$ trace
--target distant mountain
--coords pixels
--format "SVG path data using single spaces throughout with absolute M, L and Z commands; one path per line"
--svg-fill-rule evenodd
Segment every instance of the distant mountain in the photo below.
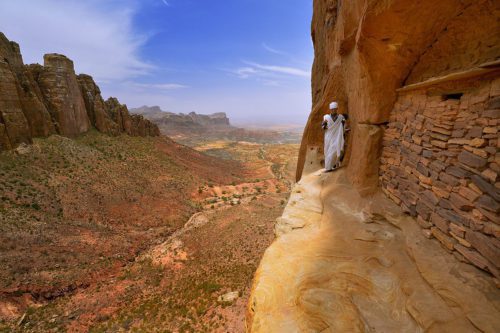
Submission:
M 229 119 L 225 113 L 221 112 L 207 115 L 199 114 L 192 112 L 188 114 L 179 113 L 179 114 L 161 110 L 159 106 L 144 106 L 130 110 L 132 113 L 139 114 L 158 125 L 163 133 L 169 135 L 176 135 L 186 131 L 187 130 L 191 130 L 197 133 L 203 132 L 214 129 L 226 129 L 230 127 L 230 123 Z
M 225 112 L 220 112 L 207 115 L 199 114 L 192 112 L 188 114 L 170 112 L 161 110 L 159 106 L 142 106 L 142 107 L 131 109 L 130 112 L 140 115 L 154 123 L 159 127 L 162 134 L 172 137 L 177 141 L 189 145 L 194 145 L 195 142 L 206 140 L 219 140 L 244 141 L 264 143 L 285 143 L 298 142 L 300 139 L 300 135 L 286 131 L 281 131 L 261 129 L 249 129 L 232 126 Z

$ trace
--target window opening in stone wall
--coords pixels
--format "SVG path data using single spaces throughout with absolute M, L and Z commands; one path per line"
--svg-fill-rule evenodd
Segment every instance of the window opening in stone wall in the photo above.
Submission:
M 443 102 L 444 101 L 449 100 L 460 100 L 460 99 L 463 95 L 463 93 L 449 93 L 451 94 L 446 94 L 442 95 Z

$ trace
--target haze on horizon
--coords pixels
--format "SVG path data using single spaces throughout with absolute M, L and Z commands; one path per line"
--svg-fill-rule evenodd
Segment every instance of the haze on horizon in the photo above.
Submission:
M 146 105 L 157 105 L 167 111 L 188 113 L 192 111 L 203 113 L 226 112 L 233 123 L 241 124 L 304 124 L 311 109 L 310 84 L 310 70 L 313 59 L 313 48 L 310 38 L 310 24 L 313 3 L 309 0 L 242 0 L 236 1 L 216 0 L 212 1 L 192 0 L 90 0 L 86 1 L 68 0 L 19 0 L 0 2 L 0 30 L 10 39 L 19 42 L 25 63 L 42 63 L 44 53 L 61 53 L 73 60 L 77 73 L 91 74 L 100 86 L 104 97 L 115 96 L 131 108 Z

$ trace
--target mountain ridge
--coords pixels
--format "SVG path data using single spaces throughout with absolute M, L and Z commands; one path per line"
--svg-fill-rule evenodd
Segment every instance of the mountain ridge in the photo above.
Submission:
M 10 40 L 0 31 L 0 151 L 12 149 L 23 143 L 30 145 L 35 137 L 47 137 L 54 134 L 70 137 L 74 137 L 87 132 L 93 127 L 103 133 L 114 136 L 124 133 L 133 136 L 158 136 L 160 132 L 157 126 L 140 115 L 130 115 L 127 106 L 119 103 L 118 99 L 111 97 L 105 101 L 102 96 L 100 89 L 90 75 L 75 73 L 73 61 L 61 54 L 53 53 L 44 55 L 44 65 L 36 64 L 24 65 L 19 44 Z

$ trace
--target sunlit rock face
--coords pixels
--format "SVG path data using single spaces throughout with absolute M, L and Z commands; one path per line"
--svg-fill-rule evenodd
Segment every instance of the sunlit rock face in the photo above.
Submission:
M 500 328 L 500 299 L 497 287 L 489 274 L 457 260 L 435 241 L 426 238 L 412 218 L 402 213 L 398 207 L 381 193 L 369 198 L 362 198 L 346 179 L 344 170 L 328 174 L 314 173 L 306 175 L 294 188 L 282 218 L 276 222 L 277 240 L 267 249 L 255 276 L 253 291 L 248 305 L 247 332 L 442 332 L 497 332 Z
M 93 126 L 98 130 L 109 135 L 116 135 L 123 133 L 135 136 L 160 136 L 158 126 L 140 116 L 131 116 L 126 106 L 119 103 L 114 97 L 105 103 L 98 88 L 91 76 L 83 74 L 77 76 L 74 70 L 73 62 L 62 54 L 45 54 L 43 66 L 38 64 L 24 65 L 19 46 L 17 43 L 8 40 L 4 34 L 0 32 L 0 151 L 16 148 L 21 143 L 31 143 L 34 137 L 46 137 L 53 134 L 58 134 L 69 137 L 73 137 L 86 132 Z
M 101 95 L 100 89 L 90 75 L 80 74 L 77 78 L 85 104 L 89 119 L 99 131 L 111 135 L 118 135 L 120 132 L 120 128 L 118 124 L 112 120 L 111 116 Z
M 73 137 L 79 134 L 87 132 L 90 127 L 90 122 L 86 110 L 85 105 L 75 73 L 73 62 L 65 56 L 57 54 L 46 54 L 44 57 L 44 66 L 38 78 L 38 82 L 45 100 L 47 101 L 49 111 L 56 122 L 58 126 L 58 132 L 63 135 Z
M 315 0 L 312 27 L 312 37 L 315 48 L 315 59 L 312 75 L 312 86 L 313 108 L 304 133 L 297 171 L 297 180 L 301 177 L 307 146 L 321 144 L 324 137 L 319 125 L 329 103 L 334 99 L 340 102 L 340 111 L 350 115 L 352 131 L 348 143 L 348 176 L 353 184 L 367 193 L 376 188 L 381 141 L 381 135 L 371 137 L 378 143 L 370 144 L 369 150 L 356 138 L 365 138 L 365 134 L 356 134 L 367 129 L 359 124 L 378 125 L 388 123 L 397 95 L 396 89 L 408 84 L 460 70 L 469 69 L 482 63 L 496 60 L 500 53 L 499 23 L 497 18 L 498 2 L 492 1 L 453 0 L 433 1 L 429 0 L 419 1 L 402 0 L 382 1 L 368 0 L 360 1 Z M 358 158 L 371 161 L 359 165 Z

